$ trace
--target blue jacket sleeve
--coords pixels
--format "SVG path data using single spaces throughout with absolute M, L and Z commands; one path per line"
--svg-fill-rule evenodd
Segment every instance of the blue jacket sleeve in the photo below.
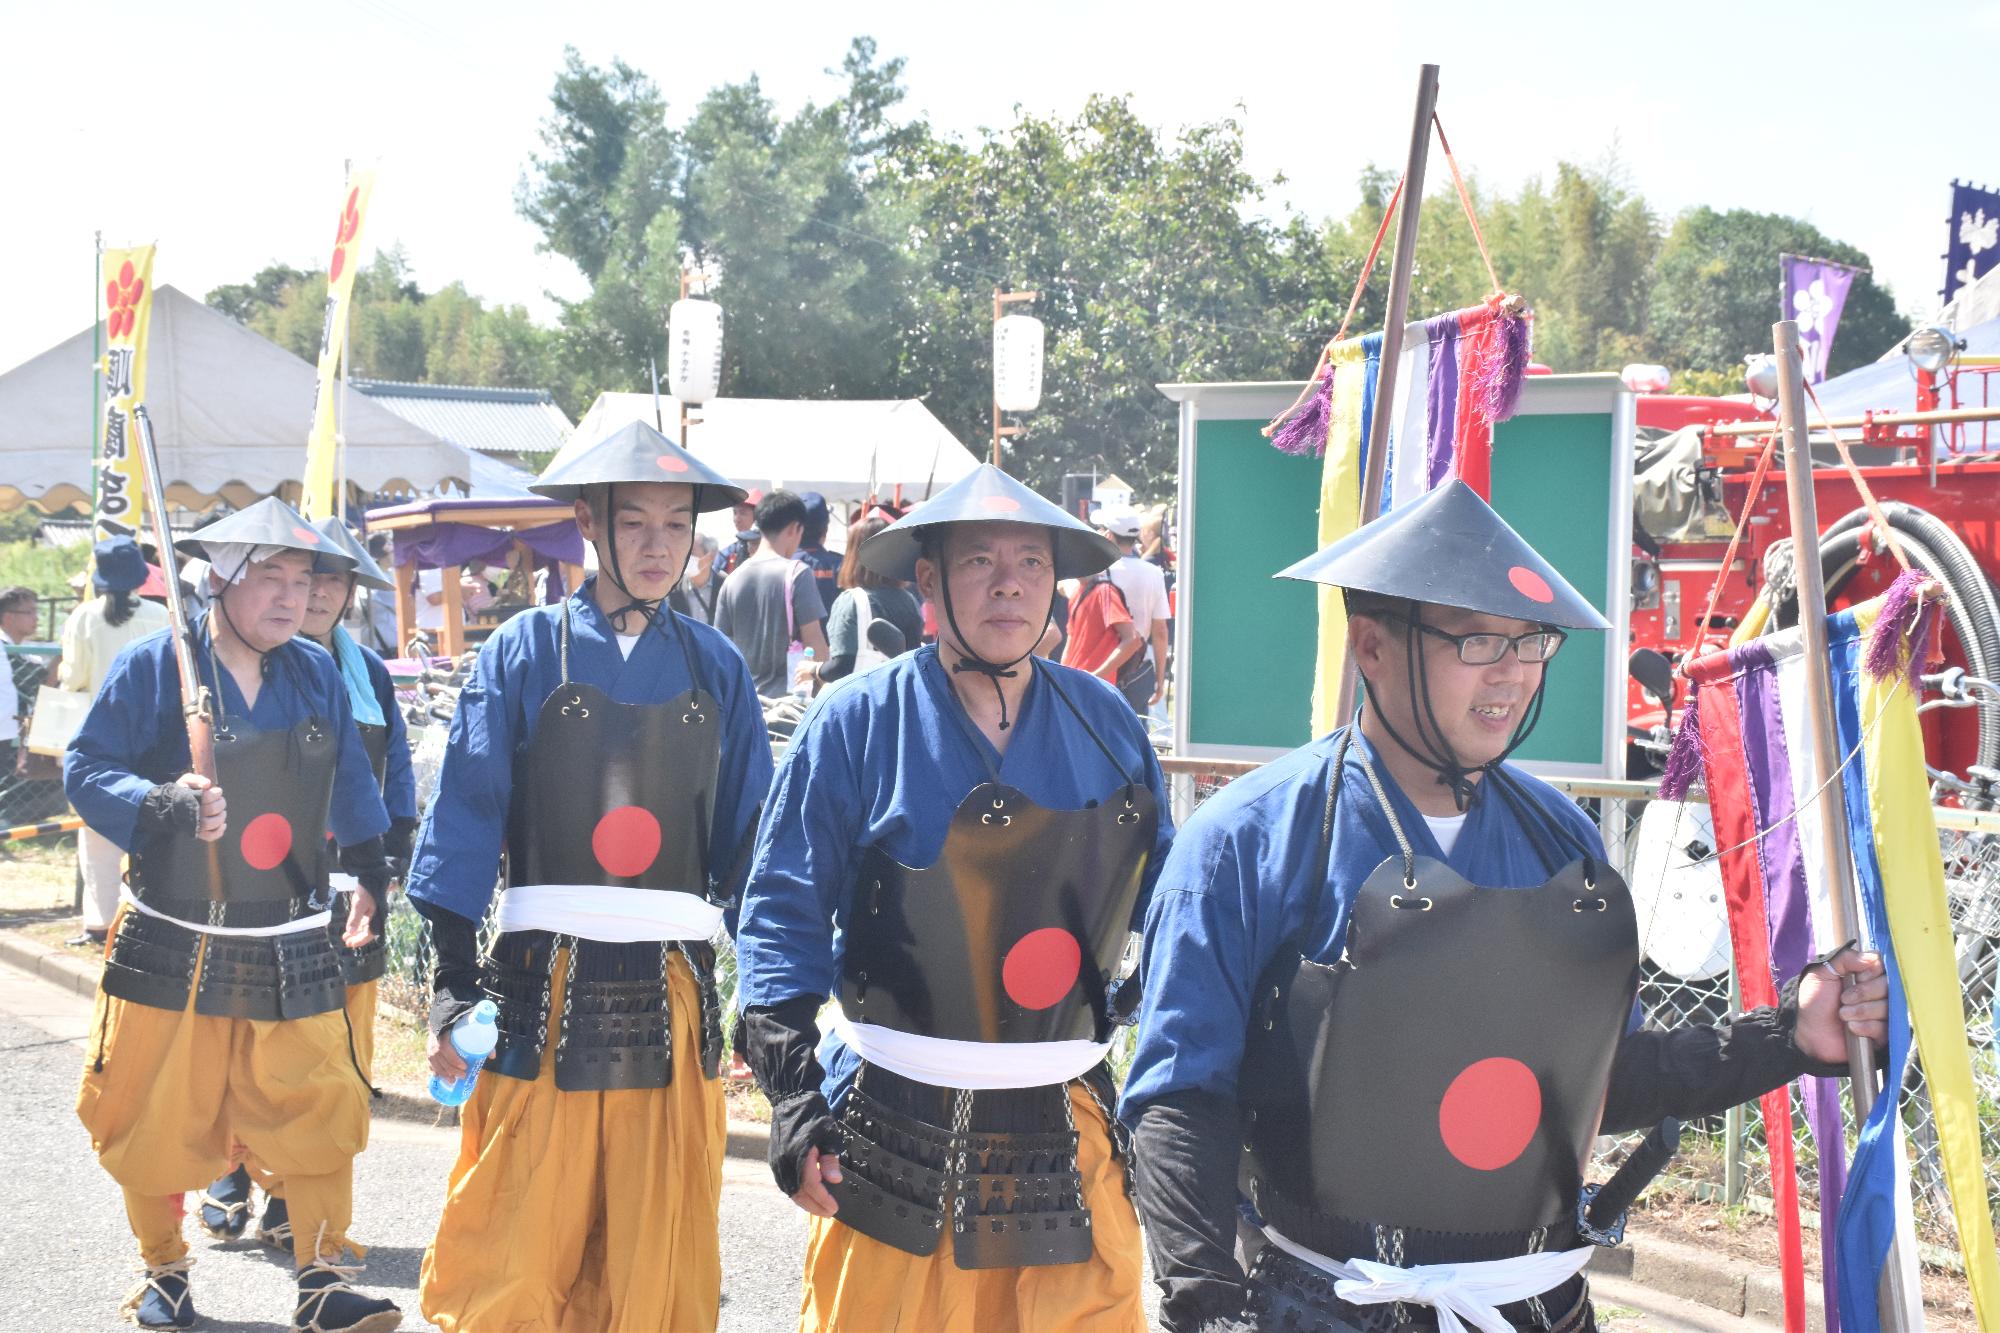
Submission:
M 1197 1090 L 1233 1098 L 1249 1017 L 1251 990 L 1263 967 L 1236 849 L 1224 830 L 1209 828 L 1206 837 L 1178 841 L 1169 853 L 1153 893 L 1145 922 L 1137 1044 L 1120 1109 L 1121 1118 L 1132 1125 L 1145 1102 L 1174 1091 Z
M 127 651 L 116 657 L 64 758 L 64 791 L 71 804 L 87 825 L 126 851 L 132 851 L 139 807 L 156 782 L 136 772 L 133 766 L 159 742 L 158 729 L 162 719 L 179 719 L 179 698 L 161 699 L 156 659 L 151 653 Z
M 393 681 L 380 657 L 369 650 L 363 649 L 371 680 L 387 725 L 388 739 L 386 770 L 382 793 L 383 802 L 391 819 L 399 818 L 414 819 L 417 815 L 415 778 L 406 726 L 396 698 Z
M 833 941 L 834 918 L 850 879 L 849 861 L 862 829 L 861 788 L 838 726 L 829 725 L 839 711 L 822 706 L 810 715 L 781 762 L 759 827 L 737 934 L 740 1006 L 770 1006 L 801 996 L 827 996 L 835 980 Z
M 324 710 L 338 738 L 337 766 L 329 820 L 330 829 L 338 846 L 347 847 L 381 836 L 389 827 L 389 817 L 354 720 L 346 689 L 331 655 L 317 648 L 309 659 L 320 697 L 318 707 Z
M 733 934 L 736 929 L 735 908 L 744 885 L 760 811 L 772 786 L 773 768 L 770 740 L 752 678 L 742 657 L 734 651 L 714 655 L 726 675 L 722 700 L 725 725 L 707 871 L 716 897 L 732 904 L 726 922 Z
M 432 903 L 475 922 L 482 919 L 495 888 L 512 783 L 512 755 L 517 701 L 507 687 L 505 630 L 481 649 L 471 679 L 460 692 L 432 804 L 422 823 L 407 890 L 411 899 Z

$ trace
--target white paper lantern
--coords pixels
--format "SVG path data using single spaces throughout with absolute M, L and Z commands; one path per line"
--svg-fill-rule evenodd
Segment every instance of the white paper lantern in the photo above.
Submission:
M 723 310 L 716 302 L 683 297 L 670 306 L 667 366 L 669 393 L 683 403 L 704 403 L 718 396 L 723 349 Z
M 1000 410 L 1006 412 L 1025 412 L 1037 409 L 1041 397 L 1044 359 L 1044 325 L 1039 319 L 1024 315 L 1008 315 L 996 320 L 994 328 L 994 399 Z

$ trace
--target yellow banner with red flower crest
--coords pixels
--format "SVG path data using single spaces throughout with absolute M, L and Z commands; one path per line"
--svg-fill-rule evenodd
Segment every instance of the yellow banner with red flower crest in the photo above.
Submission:
M 147 334 L 153 297 L 152 276 L 154 245 L 103 251 L 102 260 L 106 302 L 106 348 L 101 365 L 106 401 L 94 481 L 94 533 L 96 539 L 138 534 L 143 518 L 143 482 L 133 412 L 144 400 Z
M 360 237 L 376 172 L 371 169 L 351 173 L 344 195 L 327 276 L 327 292 L 318 359 L 318 385 L 309 431 L 300 510 L 309 520 L 339 513 L 344 497 L 335 496 L 338 445 L 335 423 L 335 382 L 350 316 L 352 290 L 360 262 Z

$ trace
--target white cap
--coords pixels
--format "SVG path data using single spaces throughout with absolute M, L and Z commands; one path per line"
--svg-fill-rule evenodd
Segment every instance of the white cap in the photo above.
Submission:
M 1098 508 L 1091 520 L 1093 525 L 1121 539 L 1136 539 L 1140 532 L 1141 518 L 1137 510 L 1129 505 L 1106 505 Z

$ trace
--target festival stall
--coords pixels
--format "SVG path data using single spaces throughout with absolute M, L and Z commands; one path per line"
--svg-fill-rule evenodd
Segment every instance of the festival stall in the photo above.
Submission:
M 506 565 L 511 579 L 532 592 L 537 574 L 546 575 L 546 596 L 581 585 L 585 548 L 569 505 L 535 496 L 437 498 L 372 510 L 366 518 L 367 532 L 389 532 L 393 539 L 392 576 L 396 582 L 398 644 L 407 644 L 417 631 L 418 570 L 440 570 L 443 618 L 435 648 L 453 658 L 499 623 L 499 612 L 490 609 L 468 618 L 461 591 L 461 577 L 468 564 Z M 500 604 L 508 609 L 518 609 L 524 598 Z

